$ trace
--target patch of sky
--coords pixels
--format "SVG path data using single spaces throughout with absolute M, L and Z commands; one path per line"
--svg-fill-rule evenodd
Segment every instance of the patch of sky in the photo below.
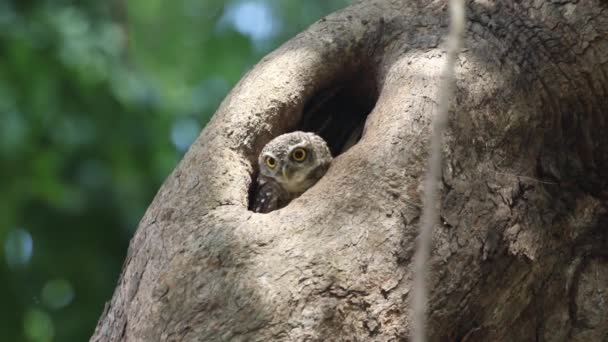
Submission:
M 18 228 L 9 232 L 6 237 L 4 243 L 5 260 L 8 266 L 12 269 L 22 268 L 28 264 L 33 254 L 33 240 L 31 234 L 23 228 Z
M 274 13 L 267 1 L 257 0 L 244 0 L 233 2 L 227 5 L 224 14 L 218 23 L 218 29 L 223 29 L 228 26 L 233 28 L 242 34 L 250 38 L 256 48 L 262 48 L 266 46 L 267 42 L 280 32 L 281 26 L 280 20 Z
M 200 133 L 201 129 L 200 125 L 198 121 L 192 118 L 179 118 L 174 121 L 171 130 L 171 140 L 176 148 L 180 153 L 184 153 L 196 139 Z

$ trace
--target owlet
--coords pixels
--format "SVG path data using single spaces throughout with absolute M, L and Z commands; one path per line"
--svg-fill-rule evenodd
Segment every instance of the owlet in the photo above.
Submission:
M 254 212 L 266 213 L 284 207 L 293 199 L 299 196 L 318 181 L 326 172 L 332 160 L 331 154 L 326 142 L 316 134 L 305 132 L 297 131 L 281 135 L 270 141 L 262 150 L 259 156 L 258 161 L 260 171 L 258 179 L 257 190 L 255 194 L 252 208 Z

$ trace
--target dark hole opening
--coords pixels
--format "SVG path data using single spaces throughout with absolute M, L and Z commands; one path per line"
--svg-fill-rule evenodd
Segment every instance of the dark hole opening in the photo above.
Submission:
M 318 134 L 328 143 L 332 156 L 336 157 L 357 143 L 361 138 L 367 117 L 374 107 L 378 97 L 378 92 L 375 86 L 375 79 L 367 74 L 361 74 L 356 77 L 345 79 L 327 88 L 320 90 L 311 97 L 304 106 L 300 122 L 292 131 L 299 131 L 312 132 Z M 251 211 L 258 184 L 254 181 L 250 190 L 250 200 L 249 207 Z
M 367 116 L 373 108 L 377 99 L 377 93 L 373 80 L 360 77 L 348 80 L 318 92 L 308 101 L 304 108 L 301 121 L 297 129 L 308 132 L 313 132 L 319 135 L 327 142 L 334 157 L 344 152 L 354 145 L 361 137 Z

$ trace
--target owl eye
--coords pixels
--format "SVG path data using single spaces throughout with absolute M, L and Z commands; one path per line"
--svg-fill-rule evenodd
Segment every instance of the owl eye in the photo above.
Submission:
M 302 148 L 297 148 L 292 151 L 291 156 L 292 159 L 299 162 L 304 161 L 306 158 L 306 150 Z
M 270 157 L 267 157 L 266 156 L 265 161 L 268 167 L 272 169 L 272 168 L 276 167 L 276 160 L 274 158 Z

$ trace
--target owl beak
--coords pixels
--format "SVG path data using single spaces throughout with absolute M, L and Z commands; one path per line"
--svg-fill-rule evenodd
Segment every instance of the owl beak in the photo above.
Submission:
M 282 167 L 282 173 L 283 177 L 287 180 L 289 179 L 289 173 L 287 167 L 287 165 L 286 165 Z

